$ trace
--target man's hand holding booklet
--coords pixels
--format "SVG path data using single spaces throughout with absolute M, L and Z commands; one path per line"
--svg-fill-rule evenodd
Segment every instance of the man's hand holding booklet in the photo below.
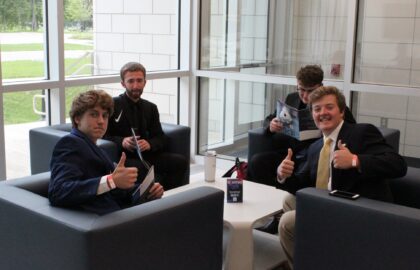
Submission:
M 141 184 L 136 188 L 132 194 L 132 201 L 137 203 L 141 203 L 147 201 L 147 195 L 148 195 L 151 188 L 154 184 L 155 183 L 154 166 L 151 166 L 146 176 Z
M 140 185 L 136 188 L 132 194 L 132 201 L 137 203 L 141 203 L 147 201 L 147 196 L 149 193 L 149 191 L 155 182 L 154 166 L 150 166 L 146 160 L 144 160 L 142 155 L 141 150 L 137 142 L 137 139 L 134 128 L 131 128 L 133 139 L 136 143 L 136 150 L 137 154 L 143 165 L 148 171 L 147 175 L 146 176 Z
M 283 124 L 282 133 L 293 137 L 299 140 L 304 140 L 321 137 L 321 132 L 316 126 L 312 117 L 311 113 L 309 109 L 305 109 L 299 110 L 286 104 L 278 99 L 277 104 L 277 113 L 276 118 Z

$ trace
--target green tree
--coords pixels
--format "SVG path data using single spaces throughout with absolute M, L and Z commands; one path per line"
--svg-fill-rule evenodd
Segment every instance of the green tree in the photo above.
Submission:
M 31 30 L 36 31 L 41 24 L 42 26 L 42 0 L 0 0 L 0 30 L 4 32 L 14 31 Z
M 64 4 L 65 6 L 65 22 L 66 26 L 78 26 L 82 32 L 83 31 L 92 26 L 92 0 L 65 0 Z

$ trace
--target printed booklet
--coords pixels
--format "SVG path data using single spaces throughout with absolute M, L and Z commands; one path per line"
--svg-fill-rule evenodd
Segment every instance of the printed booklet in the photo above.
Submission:
M 321 132 L 316 126 L 309 109 L 305 109 L 299 110 L 290 106 L 279 100 L 277 102 L 277 113 L 276 118 L 282 123 L 283 127 L 282 133 L 293 137 L 299 140 L 306 140 L 321 137 Z

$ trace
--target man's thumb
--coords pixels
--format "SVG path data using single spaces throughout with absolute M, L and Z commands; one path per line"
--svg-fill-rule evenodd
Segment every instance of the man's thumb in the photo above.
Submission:
M 119 162 L 117 165 L 117 167 L 125 167 L 126 155 L 123 151 Z
M 293 152 L 291 148 L 288 148 L 288 153 L 286 159 L 291 160 L 293 155 Z
M 340 150 L 342 150 L 346 149 L 346 144 L 341 143 L 341 140 L 339 140 L 337 145 Z

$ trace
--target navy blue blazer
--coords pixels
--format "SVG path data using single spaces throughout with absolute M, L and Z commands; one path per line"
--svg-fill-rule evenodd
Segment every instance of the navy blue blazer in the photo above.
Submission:
M 102 176 L 112 173 L 114 169 L 114 164 L 108 157 L 105 152 L 96 145 L 86 136 L 78 130 L 73 128 L 70 134 L 61 138 L 54 148 L 50 165 L 51 173 L 51 180 L 49 184 L 48 196 L 51 204 L 55 206 L 80 208 L 92 212 L 102 215 L 111 212 L 127 207 L 131 204 L 131 196 L 128 191 L 119 189 L 118 188 L 97 196 L 97 191 L 100 180 Z
M 401 177 L 405 175 L 407 170 L 407 165 L 404 159 L 387 143 L 378 129 L 374 126 L 370 124 L 351 124 L 345 121 L 338 135 L 337 140 L 341 140 L 353 154 L 357 154 L 360 162 L 361 172 L 354 168 L 344 170 L 332 167 L 332 190 L 337 189 L 356 193 L 369 198 L 387 201 L 392 201 L 392 196 L 386 179 Z M 279 187 L 293 193 L 302 188 L 307 187 L 315 187 L 319 154 L 323 144 L 323 140 L 321 137 L 309 147 L 307 160 L 300 170 L 290 177 Z M 335 149 L 338 149 L 336 144 Z

